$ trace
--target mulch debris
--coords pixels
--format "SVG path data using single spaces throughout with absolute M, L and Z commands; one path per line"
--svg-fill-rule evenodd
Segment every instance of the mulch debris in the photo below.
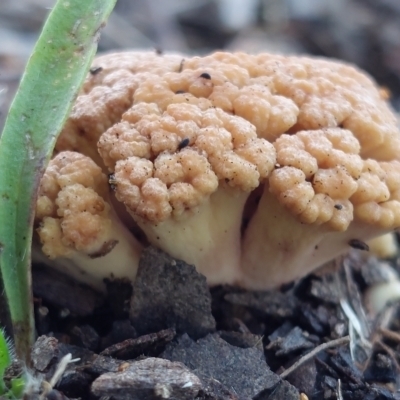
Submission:
M 279 290 L 251 292 L 237 288 L 222 286 L 209 289 L 204 278 L 193 267 L 150 246 L 142 256 L 136 281 L 132 286 L 120 281 L 107 281 L 108 294 L 98 294 L 86 286 L 65 278 L 52 271 L 48 274 L 44 266 L 35 266 L 33 274 L 36 318 L 41 324 L 41 333 L 32 352 L 33 373 L 49 383 L 62 358 L 69 352 L 75 361 L 67 365 L 61 379 L 47 394 L 47 399 L 124 399 L 269 400 L 334 400 L 399 400 L 400 379 L 399 358 L 400 340 L 400 303 L 392 303 L 377 320 L 372 320 L 363 308 L 363 294 L 370 285 L 386 281 L 387 272 L 379 273 L 380 261 L 353 251 L 334 265 Z M 88 294 L 89 301 L 73 301 L 71 293 Z M 45 287 L 57 286 L 57 296 Z M 372 266 L 369 275 L 364 267 L 367 263 Z M 330 347 L 329 341 L 340 340 Z
M 187 368 L 184 364 L 177 362 L 173 362 L 159 358 L 152 358 L 150 357 L 143 360 L 127 363 L 126 367 L 117 372 L 111 372 L 103 374 L 93 382 L 91 390 L 95 396 L 111 396 L 116 400 L 143 400 L 159 398 L 164 399 L 172 398 L 178 400 L 183 400 L 195 398 L 199 392 L 201 385 L 200 379 Z
M 68 309 L 70 313 L 80 317 L 84 317 L 93 314 L 95 310 L 103 301 L 103 296 L 88 286 L 79 284 L 71 278 L 64 275 L 53 269 L 46 268 L 36 264 L 32 271 L 32 279 L 33 289 L 35 296 L 57 308 L 61 311 L 63 309 Z
M 195 267 L 174 259 L 166 254 L 150 246 L 143 254 L 135 281 L 133 285 L 133 292 L 130 311 L 130 320 L 140 334 L 145 334 L 168 328 L 175 328 L 178 334 L 185 332 L 194 338 L 200 338 L 211 332 L 215 331 L 215 320 L 211 313 L 211 295 L 205 277 L 197 273 Z
M 161 353 L 168 343 L 172 341 L 176 334 L 175 329 L 166 329 L 155 333 L 144 335 L 134 339 L 127 339 L 122 342 L 113 345 L 103 350 L 100 354 L 104 356 L 109 356 L 124 360 L 134 359 L 142 355 L 150 357 L 156 357 Z

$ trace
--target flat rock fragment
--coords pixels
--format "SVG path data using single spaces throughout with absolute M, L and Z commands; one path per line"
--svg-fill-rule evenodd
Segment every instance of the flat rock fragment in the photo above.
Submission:
M 196 398 L 196 400 L 239 400 L 238 396 L 233 389 L 229 389 L 219 381 L 211 377 L 210 379 L 204 378 L 201 379 L 202 383 L 202 388 L 199 394 Z
M 282 380 L 273 390 L 267 390 L 254 398 L 254 400 L 299 400 L 300 396 L 299 392 L 296 388 L 286 381 Z
M 153 247 L 145 249 L 141 258 L 136 279 L 133 285 L 133 294 L 131 302 L 130 317 L 132 323 L 139 334 L 148 334 L 172 327 L 179 333 L 187 333 L 190 337 L 199 338 L 215 330 L 215 321 L 211 313 L 211 297 L 205 277 L 197 272 L 195 267 L 179 260 L 174 259 L 165 253 Z
M 296 326 L 285 332 L 285 330 L 280 328 L 286 327 L 284 325 L 269 336 L 270 342 L 267 349 L 274 349 L 276 356 L 286 356 L 292 353 L 313 348 L 314 344 L 305 334 L 298 326 Z
M 237 347 L 244 348 L 250 348 L 255 347 L 262 351 L 263 349 L 263 345 L 262 336 L 246 332 L 246 333 L 242 332 L 228 331 L 220 331 L 219 334 L 221 338 L 230 344 Z
M 369 364 L 367 368 L 364 372 L 364 379 L 368 382 L 393 383 L 397 383 L 396 382 L 399 378 L 399 370 L 397 369 L 393 360 L 390 356 L 382 353 L 376 353 L 371 359 Z
M 289 383 L 295 387 L 302 393 L 306 394 L 310 399 L 315 391 L 316 377 L 317 373 L 316 368 L 315 361 L 316 360 L 312 359 L 307 362 L 301 365 L 286 378 Z
M 103 338 L 101 343 L 102 349 L 104 349 L 113 345 L 119 343 L 128 339 L 136 338 L 138 336 L 136 331 L 127 318 L 122 320 L 117 320 L 113 321 L 111 331 Z
M 238 395 L 240 399 L 246 399 L 251 398 L 266 389 L 271 389 L 279 382 L 280 378 L 270 370 L 265 361 L 263 352 L 256 348 L 247 348 L 245 349 L 233 346 L 221 339 L 218 334 L 211 334 L 196 342 L 192 340 L 186 335 L 181 336 L 176 343 L 170 343 L 162 354 L 163 357 L 172 361 L 178 361 L 183 363 L 193 371 L 198 376 L 203 380 L 211 377 L 217 380 Z
M 82 347 L 92 351 L 96 351 L 98 347 L 100 339 L 99 335 L 94 328 L 87 324 L 80 326 L 74 326 L 71 331 L 71 336 L 73 340 L 74 344 Z
M 340 303 L 340 298 L 341 294 L 338 287 L 335 283 L 336 275 L 335 273 L 331 273 L 312 279 L 310 285 L 309 289 L 309 294 L 317 299 L 326 303 L 336 304 Z

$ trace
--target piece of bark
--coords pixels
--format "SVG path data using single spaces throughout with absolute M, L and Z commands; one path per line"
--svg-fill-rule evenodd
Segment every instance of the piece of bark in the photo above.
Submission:
M 102 375 L 93 382 L 91 390 L 94 395 L 99 396 L 111 396 L 116 400 L 147 400 L 161 398 L 168 398 L 176 400 L 187 400 L 194 399 L 201 388 L 201 383 L 200 379 L 186 368 L 182 363 L 170 361 L 158 358 L 148 358 L 144 360 L 132 362 L 124 371 L 115 373 L 107 373 Z
M 102 351 L 100 354 L 104 356 L 109 356 L 124 360 L 134 359 L 142 355 L 150 357 L 156 357 L 162 352 L 167 344 L 172 341 L 176 334 L 173 329 L 166 329 L 168 330 L 163 330 L 156 333 L 145 335 L 133 339 L 129 339 L 111 346 Z
M 38 338 L 35 343 L 31 352 L 32 363 L 34 368 L 38 371 L 45 373 L 51 365 L 58 360 L 59 354 L 58 342 L 56 338 L 43 335 Z
M 111 357 L 99 355 L 95 355 L 92 361 L 87 363 L 84 367 L 84 371 L 96 377 L 97 377 L 105 373 L 112 372 L 118 372 L 124 369 L 126 365 L 126 362 L 122 360 L 118 360 Z

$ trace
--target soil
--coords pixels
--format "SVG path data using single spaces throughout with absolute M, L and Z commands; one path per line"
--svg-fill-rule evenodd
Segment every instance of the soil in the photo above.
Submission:
M 387 279 L 384 273 L 389 264 L 356 250 L 309 276 L 279 290 L 253 292 L 231 287 L 220 286 L 209 289 L 203 276 L 197 273 L 195 268 L 150 246 L 144 251 L 135 284 L 122 281 L 107 281 L 107 295 L 96 293 L 90 288 L 39 265 L 33 265 L 33 285 L 38 338 L 33 351 L 33 373 L 37 378 L 50 382 L 61 359 L 69 352 L 76 361 L 68 364 L 58 384 L 48 390 L 47 399 L 193 399 L 314 400 L 327 399 L 360 400 L 399 399 L 400 379 L 400 303 L 393 302 L 376 316 L 372 316 L 364 302 L 366 291 Z M 396 267 L 396 260 L 390 260 L 391 269 Z M 30 398 L 38 398 L 35 393 Z

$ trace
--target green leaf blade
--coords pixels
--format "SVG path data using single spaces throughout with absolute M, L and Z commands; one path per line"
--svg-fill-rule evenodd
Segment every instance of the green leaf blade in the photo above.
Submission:
M 33 317 L 31 296 L 30 257 L 35 201 L 40 179 L 51 155 L 58 135 L 62 128 L 96 51 L 99 32 L 114 7 L 116 0 L 59 0 L 49 16 L 29 61 L 17 94 L 11 106 L 0 141 L 0 268 L 13 324 L 14 336 L 17 355 L 26 360 L 29 358 L 29 349 L 33 340 Z

